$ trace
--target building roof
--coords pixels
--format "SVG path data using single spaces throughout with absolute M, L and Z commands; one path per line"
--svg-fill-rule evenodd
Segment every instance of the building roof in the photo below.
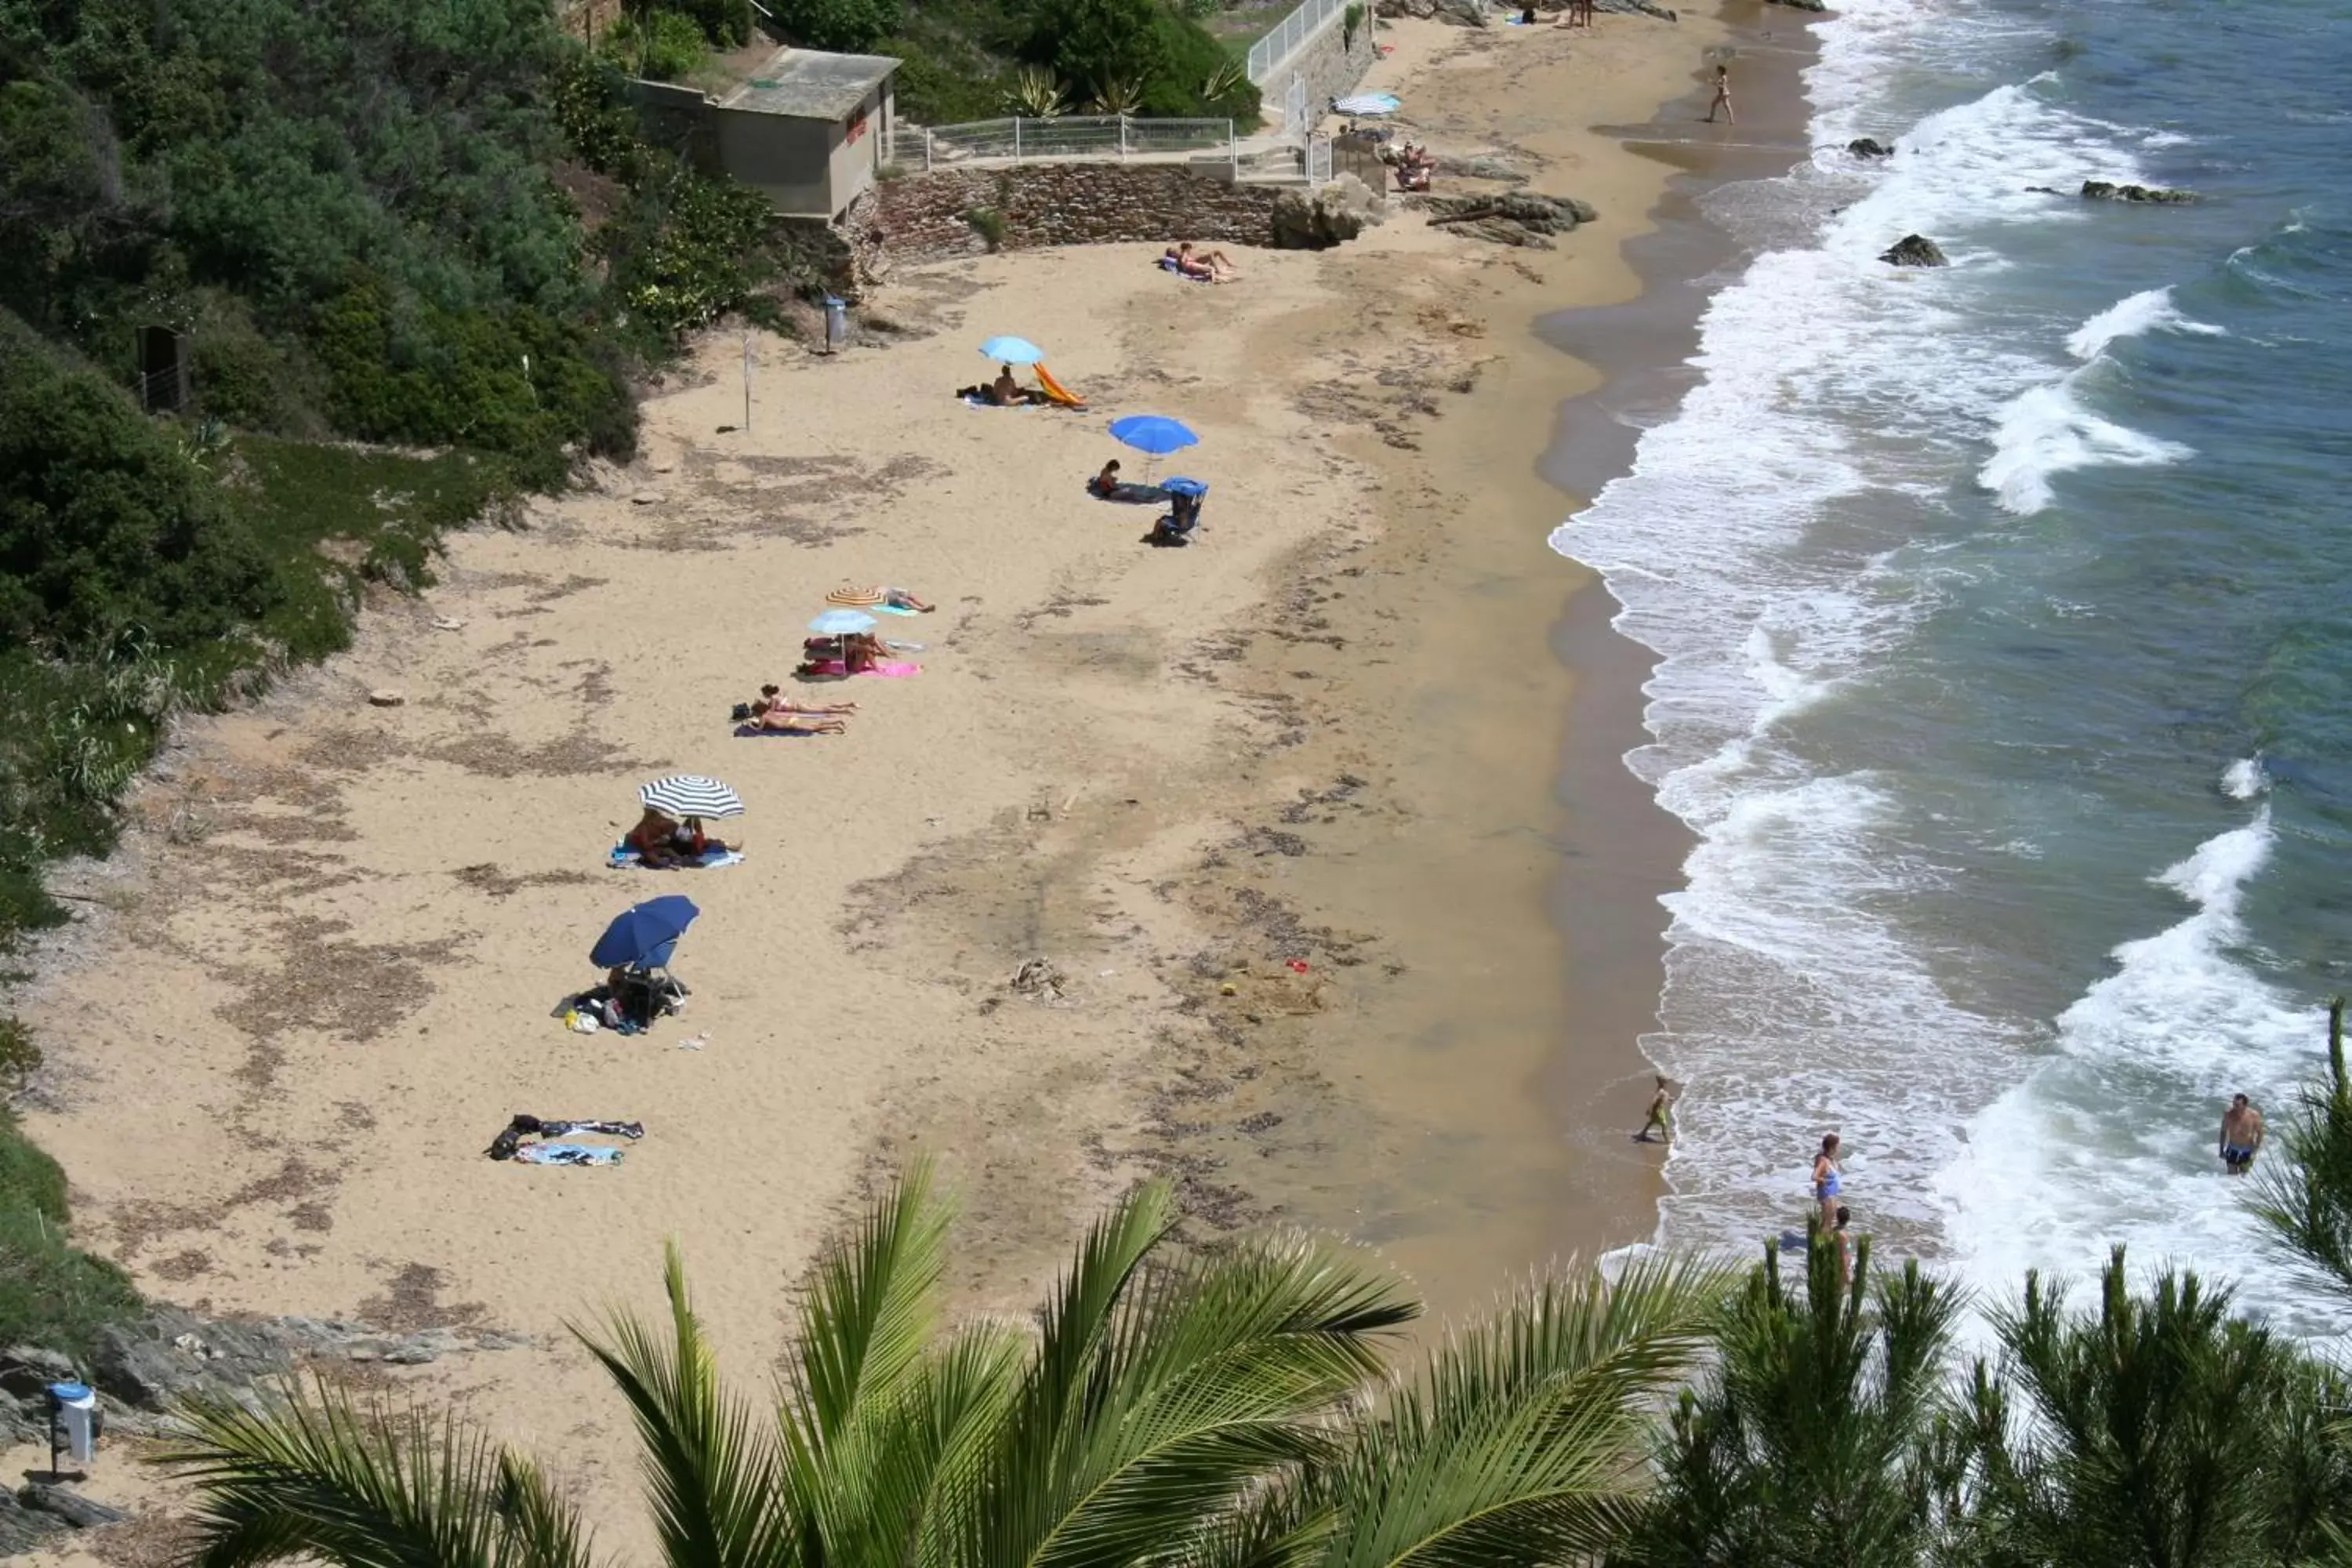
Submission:
M 782 49 L 741 86 L 721 101 L 725 107 L 805 119 L 837 121 L 844 119 L 898 68 L 899 60 L 888 57 L 833 53 L 788 47 Z

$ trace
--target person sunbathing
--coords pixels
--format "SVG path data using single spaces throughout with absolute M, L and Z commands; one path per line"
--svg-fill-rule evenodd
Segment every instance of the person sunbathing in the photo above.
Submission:
M 673 847 L 686 858 L 698 861 L 708 853 L 731 854 L 733 847 L 707 835 L 702 818 L 689 816 L 672 837 Z
M 1197 250 L 1192 242 L 1181 242 L 1166 253 L 1183 276 L 1222 283 L 1238 279 L 1239 269 L 1223 251 Z
M 667 868 L 677 865 L 683 858 L 677 845 L 677 836 L 683 830 L 680 825 L 656 809 L 647 806 L 637 825 L 625 837 L 624 845 L 636 853 L 642 865 L 649 868 Z
M 937 605 L 920 600 L 908 591 L 893 587 L 886 587 L 881 590 L 884 603 L 894 608 L 906 609 L 923 614 L 933 613 Z
M 800 718 L 846 716 L 858 712 L 858 702 L 813 703 L 785 697 L 777 684 L 762 684 L 759 700 L 751 705 L 752 719 L 762 723 L 772 716 L 780 715 Z
M 1108 461 L 1099 473 L 1088 481 L 1088 489 L 1095 496 L 1107 498 L 1116 493 L 1120 482 L 1119 475 L 1121 465 L 1118 458 Z

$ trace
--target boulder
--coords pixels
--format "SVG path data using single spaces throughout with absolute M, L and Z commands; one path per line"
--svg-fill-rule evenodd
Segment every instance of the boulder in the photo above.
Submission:
M 1376 0 L 1376 14 L 1384 18 L 1406 17 L 1415 19 L 1427 19 L 1433 16 L 1437 7 L 1437 0 Z
M 1353 238 L 1367 227 L 1378 225 L 1386 216 L 1386 198 L 1352 174 L 1341 174 L 1310 194 L 1288 190 L 1277 196 L 1273 208 L 1272 240 L 1276 248 L 1326 248 Z
M 1893 266 L 1930 268 L 1948 266 L 1948 258 L 1936 243 L 1921 236 L 1914 234 L 1906 237 L 1879 256 L 1879 259 Z
M 1823 13 L 1828 9 L 1825 0 L 1767 0 L 1767 3 L 1783 5 L 1789 8 L 1815 13 Z
M 1435 157 L 1435 174 L 1455 177 L 1477 179 L 1514 184 L 1524 184 L 1529 177 L 1504 160 L 1484 156 L 1459 158 L 1440 154 Z
M 71 1528 L 56 1516 L 23 1508 L 14 1493 L 0 1489 L 0 1558 L 55 1544 L 51 1538 Z
M 16 1493 L 16 1500 L 26 1510 L 63 1521 L 68 1525 L 78 1530 L 123 1521 L 130 1516 L 121 1510 L 89 1499 L 60 1486 L 29 1482 Z
M 75 1380 L 77 1369 L 73 1361 L 63 1353 L 38 1347 L 19 1345 L 0 1350 L 0 1394 L 20 1400 L 44 1399 L 48 1384 Z
M 2084 181 L 2080 195 L 2085 199 L 2148 204 L 2179 205 L 2191 203 L 2198 199 L 2194 193 L 2184 190 L 2144 186 L 2134 184 L 2118 184 L 2102 181 Z
M 1436 0 L 1433 19 L 1446 25 L 1483 28 L 1489 26 L 1487 10 L 1484 0 Z
M 1865 159 L 1881 159 L 1892 157 L 1896 150 L 1893 145 L 1881 142 L 1873 138 L 1864 137 L 1849 142 L 1846 149 L 1851 155 Z
M 1678 22 L 1678 16 L 1675 11 L 1649 0 L 1593 0 L 1595 12 L 1622 15 L 1642 15 L 1670 22 Z
M 1429 223 L 1502 244 L 1537 248 L 1551 248 L 1549 236 L 1570 231 L 1580 224 L 1593 221 L 1598 214 L 1590 205 L 1575 198 L 1549 196 L 1521 192 L 1510 192 L 1491 195 L 1470 195 L 1435 198 L 1431 201 Z

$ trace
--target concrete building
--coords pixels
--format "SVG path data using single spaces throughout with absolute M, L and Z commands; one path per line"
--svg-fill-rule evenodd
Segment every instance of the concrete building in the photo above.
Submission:
M 710 110 L 715 158 L 727 176 L 762 191 L 784 216 L 831 220 L 874 184 L 885 143 L 894 132 L 895 111 L 891 79 L 900 62 L 888 57 L 837 54 L 785 47 Z

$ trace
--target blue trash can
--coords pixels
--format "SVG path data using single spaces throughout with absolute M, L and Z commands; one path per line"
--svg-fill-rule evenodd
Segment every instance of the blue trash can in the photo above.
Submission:
M 845 345 L 847 335 L 846 302 L 839 298 L 828 295 L 824 298 L 825 351 L 829 353 L 838 352 Z

